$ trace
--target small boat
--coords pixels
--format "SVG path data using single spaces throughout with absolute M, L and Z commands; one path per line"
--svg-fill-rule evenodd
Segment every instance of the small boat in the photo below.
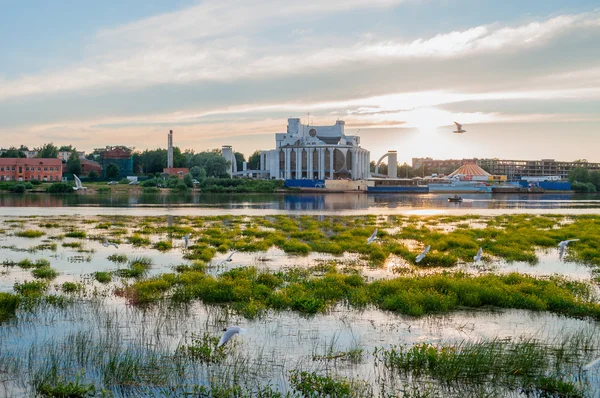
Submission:
M 455 197 L 450 197 L 448 198 L 448 202 L 459 203 L 463 201 L 462 197 L 458 196 L 453 196 Z

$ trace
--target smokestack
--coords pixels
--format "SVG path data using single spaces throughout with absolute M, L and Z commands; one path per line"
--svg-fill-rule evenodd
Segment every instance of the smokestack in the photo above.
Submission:
M 173 168 L 173 132 L 171 129 L 168 135 L 168 161 L 167 168 Z

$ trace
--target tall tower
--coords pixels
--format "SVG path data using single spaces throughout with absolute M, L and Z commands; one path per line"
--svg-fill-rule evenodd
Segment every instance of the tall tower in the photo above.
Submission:
M 173 168 L 173 132 L 171 129 L 168 135 L 168 153 L 167 168 Z

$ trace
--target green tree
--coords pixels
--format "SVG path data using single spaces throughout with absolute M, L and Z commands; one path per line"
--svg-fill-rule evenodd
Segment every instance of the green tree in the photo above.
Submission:
M 1 158 L 26 158 L 26 154 L 20 149 L 15 148 L 17 147 L 10 147 L 10 148 L 0 155 Z
M 229 168 L 229 162 L 217 151 L 208 151 L 195 154 L 189 151 L 186 155 L 188 163 L 187 162 L 187 167 L 192 168 L 197 166 L 205 170 L 207 177 L 225 177 Z
M 247 166 L 249 170 L 258 170 L 260 167 L 260 151 L 257 150 L 249 157 Z
M 50 143 L 45 144 L 41 147 L 35 149 L 38 153 L 36 157 L 39 158 L 57 158 L 58 156 L 58 147 L 56 147 L 52 142 Z
M 66 165 L 67 165 L 67 172 L 78 175 L 81 174 L 81 163 L 78 156 L 76 151 L 74 149 L 70 154 L 69 158 Z
M 186 185 L 188 187 L 193 187 L 192 177 L 193 176 L 189 173 L 185 175 L 183 181 Z
M 243 164 L 245 161 L 245 157 L 242 153 L 238 152 L 234 152 L 235 159 L 236 163 L 236 166 L 238 171 L 242 171 L 243 169 Z
M 589 171 L 587 168 L 578 166 L 570 170 L 568 178 L 571 183 L 576 182 L 585 183 L 589 182 Z
M 69 152 L 73 152 L 76 151 L 76 147 L 75 149 L 72 145 L 64 146 L 66 145 L 63 145 L 57 149 L 59 150 L 57 151 L 61 152 L 65 151 Z
M 107 165 L 106 170 L 106 177 L 111 179 L 118 178 L 119 176 L 120 170 L 118 165 L 114 163 L 111 163 Z
M 200 180 L 206 178 L 206 171 L 198 166 L 194 166 L 190 168 L 190 173 L 194 179 Z
M 595 186 L 597 191 L 600 191 L 600 171 L 596 171 L 598 170 L 589 172 L 589 182 Z
M 88 174 L 88 178 L 92 181 L 96 180 L 99 176 L 97 172 L 95 170 L 91 170 Z

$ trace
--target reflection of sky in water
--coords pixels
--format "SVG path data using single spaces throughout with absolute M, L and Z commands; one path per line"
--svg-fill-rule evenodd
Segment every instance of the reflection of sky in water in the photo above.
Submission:
M 247 328 L 248 334 L 234 337 L 233 347 L 234 353 L 248 359 L 248 366 L 260 368 L 260 377 L 286 389 L 285 378 L 289 370 L 299 368 L 310 371 L 330 368 L 347 377 L 358 377 L 374 385 L 378 380 L 372 354 L 375 347 L 422 343 L 452 343 L 496 338 L 517 340 L 522 337 L 531 337 L 548 341 L 564 338 L 569 333 L 583 332 L 587 335 L 598 336 L 600 328 L 597 322 L 573 319 L 546 313 L 537 313 L 521 310 L 495 310 L 459 311 L 449 315 L 415 318 L 372 309 L 350 310 L 340 306 L 325 314 L 306 316 L 288 311 L 270 312 L 261 319 L 249 320 L 229 315 L 217 307 L 195 304 L 185 309 L 159 309 L 155 307 L 144 309 L 126 306 L 116 300 L 102 305 L 87 303 L 61 310 L 47 309 L 21 315 L 21 323 L 0 325 L 0 338 L 5 353 L 27 352 L 31 345 L 41 346 L 52 340 L 59 342 L 71 333 L 81 331 L 95 335 L 118 331 L 120 339 L 127 344 L 149 347 L 158 344 L 173 354 L 178 345 L 187 342 L 192 335 L 199 335 L 206 331 L 218 337 L 224 326 L 234 324 Z M 357 348 L 363 349 L 363 360 L 355 365 L 342 360 L 327 362 L 313 360 L 313 356 L 348 351 Z M 598 353 L 591 352 L 579 361 L 584 364 L 594 358 Z M 598 372 L 590 372 L 590 377 L 598 377 Z
M 177 215 L 217 215 L 224 214 L 247 215 L 286 214 L 292 213 L 311 214 L 418 214 L 427 215 L 447 213 L 456 214 L 482 214 L 531 213 L 595 214 L 600 213 L 600 195 L 562 194 L 543 194 L 533 195 L 511 194 L 463 194 L 463 203 L 448 203 L 446 194 L 360 194 L 356 193 L 336 194 L 261 194 L 229 195 L 178 194 L 152 195 L 98 195 L 80 194 L 58 196 L 35 194 L 16 195 L 12 194 L 0 194 L 0 215 L 12 216 L 23 215 L 51 215 L 68 214 L 95 215 L 99 214 L 148 215 L 170 214 Z

